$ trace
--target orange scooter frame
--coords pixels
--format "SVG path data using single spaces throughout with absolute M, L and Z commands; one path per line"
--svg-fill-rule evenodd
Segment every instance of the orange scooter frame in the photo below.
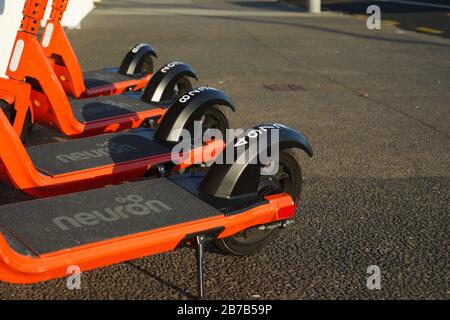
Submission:
M 223 230 L 215 239 L 225 238 L 250 227 L 277 222 L 292 218 L 295 212 L 295 207 L 290 196 L 286 194 L 281 194 L 266 197 L 267 203 L 234 215 L 227 216 L 223 214 L 204 219 L 149 231 L 97 242 L 81 246 L 31 257 L 19 254 L 13 250 L 0 232 L 0 280 L 12 283 L 21 284 L 41 282 L 56 278 L 68 276 L 68 267 L 74 265 L 79 267 L 82 272 L 126 261 L 173 250 L 180 246 L 188 235 L 195 240 L 195 234 L 207 234 L 207 231 L 216 229 Z
M 144 62 L 144 59 L 151 59 L 151 57 L 156 57 L 156 53 L 151 46 L 141 43 L 133 47 L 125 58 L 120 70 L 114 71 L 101 70 L 96 73 L 103 72 L 109 74 L 114 73 L 118 75 L 118 80 L 112 83 L 108 82 L 102 83 L 96 86 L 86 87 L 84 77 L 78 60 L 61 24 L 61 21 L 68 4 L 69 0 L 53 0 L 51 13 L 46 25 L 41 42 L 43 48 L 46 55 L 50 60 L 54 70 L 66 93 L 71 96 L 77 98 L 82 98 L 118 94 L 133 91 L 143 90 L 152 77 L 152 73 L 146 73 L 138 72 L 138 64 Z
M 29 95 L 30 105 L 33 115 L 34 120 L 38 123 L 57 130 L 70 137 L 79 137 L 88 136 L 134 128 L 139 127 L 145 119 L 164 116 L 166 109 L 162 108 L 155 108 L 148 111 L 141 112 L 130 115 L 83 123 L 76 119 L 73 113 L 68 99 L 57 76 L 54 72 L 50 61 L 45 55 L 35 35 L 20 30 L 17 35 L 16 42 L 7 75 L 12 79 L 27 79 L 32 82 L 39 78 L 39 87 L 32 88 Z M 19 67 L 11 69 L 11 63 L 15 63 L 14 61 L 18 46 L 24 46 L 21 54 Z
M 172 162 L 171 146 L 175 143 L 164 139 L 148 143 L 148 149 L 156 148 L 161 150 L 161 146 L 167 144 L 167 148 L 162 149 L 161 153 L 157 152 L 143 156 L 131 156 L 128 160 L 112 161 L 95 166 L 87 166 L 80 170 L 73 169 L 71 163 L 66 164 L 68 170 L 54 173 L 43 167 L 36 167 L 28 152 L 36 154 L 38 159 L 42 154 L 50 157 L 42 162 L 47 163 L 55 162 L 55 157 L 50 156 L 50 149 L 70 148 L 69 152 L 81 152 L 76 147 L 80 144 L 89 142 L 92 148 L 98 148 L 98 146 L 113 143 L 115 135 L 102 135 L 97 137 L 50 144 L 33 147 L 26 149 L 21 142 L 17 133 L 22 130 L 20 125 L 11 126 L 4 113 L 0 111 L 0 138 L 3 142 L 0 146 L 0 178 L 14 187 L 34 197 L 45 197 L 90 189 L 140 178 L 148 174 L 149 170 Z M 184 169 L 194 163 L 212 161 L 223 148 L 224 144 L 222 140 L 206 141 L 203 146 L 194 148 L 187 154 L 181 155 L 182 161 L 176 166 L 171 169 L 175 171 Z M 16 84 L 8 80 L 12 93 L 18 92 L 22 93 L 30 90 L 29 84 L 20 82 Z M 128 145 L 135 139 L 140 139 L 141 131 L 136 138 L 131 130 L 123 134 L 123 144 Z M 155 135 L 167 128 L 164 121 L 158 130 L 144 128 L 136 129 L 145 132 L 157 131 Z M 18 94 L 19 99 L 17 103 L 27 103 L 19 98 L 24 95 Z M 18 113 L 16 117 L 24 117 L 24 113 Z M 7 80 L 0 78 L 0 83 Z

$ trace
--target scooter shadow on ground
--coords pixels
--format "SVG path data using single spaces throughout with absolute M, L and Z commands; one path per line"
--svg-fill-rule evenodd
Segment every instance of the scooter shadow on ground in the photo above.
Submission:
M 187 298 L 191 300 L 195 300 L 199 297 L 193 292 L 189 292 L 189 288 L 182 288 L 174 283 L 165 279 L 153 272 L 148 267 L 142 266 L 137 263 L 133 261 L 125 261 L 124 264 L 144 274 L 144 275 L 148 276 L 157 281 L 161 284 L 176 291 L 180 294 L 184 295 Z M 207 242 L 204 248 L 204 252 L 209 254 L 213 253 L 214 254 L 223 254 L 213 243 Z M 196 251 L 192 248 L 184 248 L 190 250 L 190 255 L 194 256 Z M 191 270 L 193 271 L 192 277 L 195 278 L 195 273 L 194 275 L 195 270 Z
M 181 288 L 173 283 L 162 278 L 156 274 L 151 272 L 148 268 L 143 268 L 145 267 L 140 266 L 132 261 L 125 261 L 124 264 L 152 278 L 162 284 L 170 288 L 187 297 L 188 299 L 193 300 L 197 299 L 197 296 Z

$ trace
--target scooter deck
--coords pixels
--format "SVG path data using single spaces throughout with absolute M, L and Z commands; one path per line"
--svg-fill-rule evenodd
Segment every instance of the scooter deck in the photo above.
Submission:
M 155 129 L 139 128 L 129 131 L 103 135 L 92 137 L 88 139 L 80 139 L 63 142 L 30 147 L 26 148 L 33 163 L 40 171 L 53 175 L 61 174 L 94 168 L 113 164 L 117 164 L 159 155 L 172 153 L 170 144 L 160 142 L 153 140 Z
M 117 83 L 138 79 L 144 75 L 139 74 L 137 75 L 124 75 L 119 73 L 117 68 L 105 68 L 103 69 L 96 70 L 85 72 L 83 74 L 85 87 L 88 89 L 91 89 L 99 87 L 113 85 Z
M 203 193 L 190 191 L 179 184 L 177 177 L 170 178 L 149 179 L 87 191 L 69 195 L 23 202 L 0 207 L 0 280 L 13 283 L 34 283 L 67 276 L 70 268 L 76 266 L 83 272 L 116 263 L 177 249 L 182 246 L 197 244 L 198 253 L 198 270 L 201 269 L 201 253 L 204 241 L 227 237 L 249 228 L 292 218 L 296 209 L 290 196 L 286 194 L 271 195 L 255 201 L 245 196 L 239 201 L 240 205 L 226 204 L 227 210 Z M 196 184 L 204 179 L 195 175 L 182 175 L 183 180 L 192 180 L 189 184 Z M 202 272 L 198 271 L 200 287 Z
M 223 215 L 219 211 L 168 179 L 162 178 L 130 183 L 82 192 L 58 197 L 29 201 L 0 207 L 0 232 L 5 238 L 13 250 L 22 255 L 32 255 L 37 256 L 102 241 L 176 225 L 198 220 Z
M 168 104 L 160 103 L 153 103 L 151 104 L 141 101 L 136 94 L 120 94 L 122 95 L 105 96 L 75 100 L 71 100 L 70 103 L 75 118 L 82 123 L 90 122 L 127 115 L 132 115 L 138 112 L 142 112 L 166 107 Z

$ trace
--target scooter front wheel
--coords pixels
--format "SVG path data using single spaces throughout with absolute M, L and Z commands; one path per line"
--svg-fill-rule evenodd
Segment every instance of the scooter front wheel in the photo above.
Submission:
M 203 124 L 203 130 L 205 131 L 209 129 L 216 129 L 222 133 L 224 140 L 226 135 L 226 130 L 230 128 L 229 122 L 226 116 L 219 106 L 214 106 L 214 107 L 207 109 L 204 113 L 201 120 Z
M 145 55 L 139 62 L 139 63 L 135 71 L 135 74 L 150 74 L 154 72 L 154 66 L 153 57 L 150 55 Z
M 288 193 L 292 198 L 294 202 L 297 202 L 301 194 L 302 182 L 302 173 L 298 153 L 292 149 L 286 149 L 280 152 L 279 167 L 277 173 L 271 176 L 261 176 L 258 188 L 260 195 L 265 196 L 282 192 Z M 275 239 L 281 232 L 283 228 L 266 228 L 263 226 L 257 226 L 242 231 L 236 234 L 226 238 L 216 240 L 215 244 L 218 249 L 225 254 L 238 255 L 249 255 L 261 249 Z
M 174 101 L 183 95 L 187 93 L 193 89 L 193 87 L 192 83 L 188 77 L 184 76 L 183 76 L 174 84 L 172 90 L 170 94 L 170 100 Z

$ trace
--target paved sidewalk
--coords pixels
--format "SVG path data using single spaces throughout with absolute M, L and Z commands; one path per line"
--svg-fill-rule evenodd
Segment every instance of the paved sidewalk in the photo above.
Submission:
M 211 251 L 206 254 L 206 293 L 209 298 L 327 299 L 429 298 L 448 299 L 447 287 L 449 194 L 450 78 L 450 40 L 397 29 L 393 26 L 385 26 L 379 31 L 368 31 L 364 21 L 338 14 L 311 16 L 294 7 L 269 1 L 148 1 L 104 0 L 84 22 L 81 30 L 69 30 L 68 34 L 85 69 L 119 64 L 128 47 L 139 41 L 151 42 L 159 52 L 158 66 L 175 59 L 192 64 L 200 76 L 199 84 L 217 87 L 229 93 L 237 105 L 237 112 L 230 116 L 233 127 L 245 127 L 269 121 L 284 123 L 304 133 L 312 142 L 315 152 L 314 159 L 304 158 L 305 185 L 301 208 L 295 224 L 284 232 L 273 245 L 250 257 L 229 257 Z M 133 298 L 144 299 L 191 298 L 195 290 L 195 263 L 192 251 L 185 249 L 88 272 L 83 275 L 81 291 L 68 291 L 62 279 L 29 286 L 0 284 L 0 298 Z M 373 263 L 382 269 L 382 289 L 377 291 L 366 290 L 366 268 Z M 50 131 L 37 128 L 32 143 L 52 142 Z M 18 197 L 16 192 L 1 186 L 0 201 L 4 203 Z

